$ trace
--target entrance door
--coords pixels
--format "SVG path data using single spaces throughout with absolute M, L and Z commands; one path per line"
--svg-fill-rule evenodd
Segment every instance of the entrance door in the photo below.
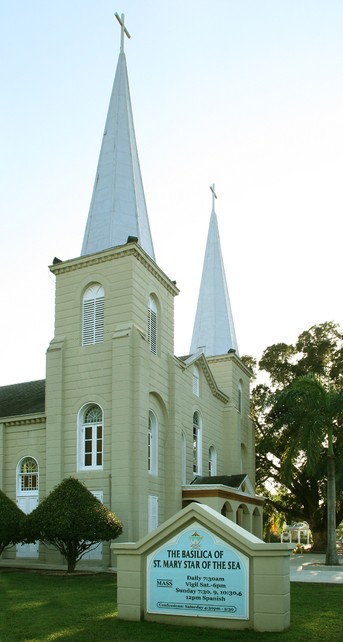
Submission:
M 16 549 L 16 557 L 23 558 L 38 558 L 38 542 L 27 544 L 17 544 Z M 17 503 L 18 507 L 26 514 L 30 513 L 38 504 L 38 496 L 28 496 L 26 497 L 17 497 Z

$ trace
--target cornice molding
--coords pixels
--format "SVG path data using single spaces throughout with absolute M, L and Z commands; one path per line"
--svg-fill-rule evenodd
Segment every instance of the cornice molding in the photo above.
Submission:
M 27 415 L 22 418 L 17 417 L 12 419 L 5 419 L 0 422 L 6 427 L 36 425 L 46 424 L 46 414 L 43 415 Z
M 54 264 L 49 266 L 50 271 L 56 276 L 81 269 L 85 267 L 91 267 L 115 260 L 130 256 L 135 258 L 174 296 L 178 294 L 179 290 L 174 282 L 170 280 L 167 276 L 137 243 L 129 243 L 124 245 L 112 248 L 93 254 L 83 256 Z

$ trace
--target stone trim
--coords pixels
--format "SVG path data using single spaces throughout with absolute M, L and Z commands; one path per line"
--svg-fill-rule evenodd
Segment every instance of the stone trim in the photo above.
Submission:
M 38 424 L 38 425 L 47 423 L 46 422 L 46 415 L 42 416 L 36 415 L 28 416 L 28 414 L 25 418 L 11 419 L 7 420 L 3 418 L 2 422 L 5 427 L 22 426 L 30 425 L 34 424 Z
M 129 244 L 115 247 L 104 251 L 72 259 L 58 263 L 49 266 L 50 271 L 56 276 L 65 273 L 70 272 L 87 267 L 97 265 L 127 256 L 134 256 L 173 296 L 178 294 L 179 290 L 174 282 L 170 281 L 168 277 L 163 273 L 144 250 L 134 242 Z

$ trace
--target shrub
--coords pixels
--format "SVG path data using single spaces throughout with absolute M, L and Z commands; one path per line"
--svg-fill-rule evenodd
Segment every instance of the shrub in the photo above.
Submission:
M 58 549 L 67 562 L 69 572 L 73 572 L 77 563 L 87 551 L 102 541 L 108 541 L 119 536 L 122 531 L 122 524 L 115 514 L 104 505 L 77 479 L 71 477 L 62 481 L 39 505 L 28 517 L 29 536 L 31 541 L 39 540 L 46 544 L 52 545 Z
M 4 492 L 0 490 L 0 554 L 8 547 L 20 542 L 24 541 L 24 534 L 25 514 L 18 507 L 15 502 L 8 498 Z

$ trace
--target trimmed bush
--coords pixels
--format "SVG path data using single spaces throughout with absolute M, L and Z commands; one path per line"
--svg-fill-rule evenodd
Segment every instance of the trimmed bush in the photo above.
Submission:
M 68 572 L 73 572 L 77 563 L 85 553 L 102 541 L 107 541 L 117 538 L 122 531 L 122 524 L 115 514 L 104 505 L 77 479 L 71 477 L 62 481 L 38 506 L 27 518 L 28 528 L 30 541 L 40 540 L 57 548 L 66 560 L 68 567 Z
M 7 548 L 23 541 L 24 539 L 24 534 L 25 514 L 18 507 L 15 502 L 8 498 L 4 492 L 0 490 L 0 554 Z

